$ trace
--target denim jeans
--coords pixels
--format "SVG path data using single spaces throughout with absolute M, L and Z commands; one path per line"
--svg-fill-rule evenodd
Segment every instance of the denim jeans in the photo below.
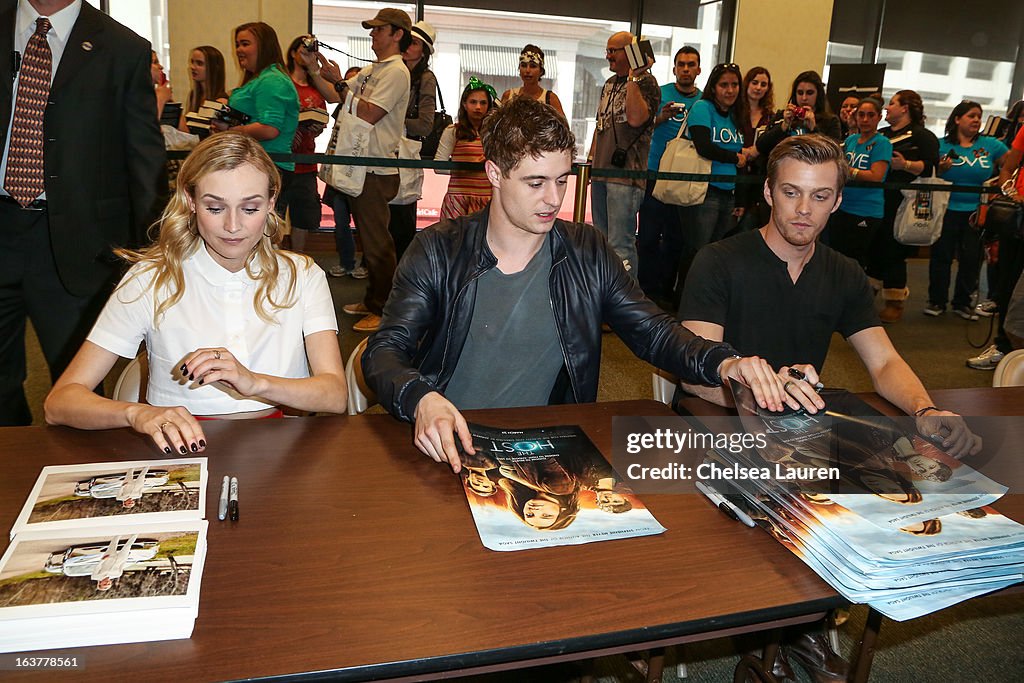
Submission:
M 705 246 L 724 237 L 737 225 L 732 213 L 735 207 L 732 191 L 709 186 L 705 200 L 702 204 L 688 207 L 677 207 L 684 239 L 683 252 L 680 260 L 679 275 L 680 288 L 682 288 L 691 263 L 699 250 Z
M 335 191 L 330 196 L 332 210 L 334 214 L 335 224 L 335 243 L 341 267 L 352 271 L 356 266 L 355 260 L 356 248 L 350 225 L 351 221 L 351 215 L 346 196 L 342 193 Z
M 650 179 L 639 212 L 638 264 L 637 279 L 645 294 L 651 298 L 660 297 L 671 298 L 675 289 L 679 262 L 683 247 L 683 238 L 676 207 L 665 204 L 653 197 L 652 192 L 655 181 Z
M 596 179 L 591 185 L 592 214 L 594 225 L 607 237 L 610 244 L 631 274 L 635 279 L 637 268 L 637 249 L 636 245 L 637 213 L 644 196 L 644 188 L 618 183 L 607 183 Z
M 952 261 L 956 258 L 958 265 L 952 301 L 953 308 L 969 307 L 973 293 L 977 287 L 983 251 L 979 232 L 969 225 L 970 212 L 947 210 L 944 218 L 940 237 L 931 248 L 929 267 L 929 303 L 944 307 L 948 299 Z

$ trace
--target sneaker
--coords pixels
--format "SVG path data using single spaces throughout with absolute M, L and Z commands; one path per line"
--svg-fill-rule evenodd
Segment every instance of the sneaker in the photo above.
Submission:
M 364 316 L 370 313 L 369 309 L 361 302 L 359 303 L 348 304 L 341 307 L 344 313 L 352 315 L 362 315 Z
M 338 278 L 343 277 L 354 272 L 340 265 L 336 265 L 329 268 L 328 273 L 329 276 Z
M 974 369 L 992 371 L 1004 357 L 1005 353 L 1001 351 L 993 344 L 978 356 L 970 358 L 966 362 L 967 367 Z
M 373 332 L 379 329 L 381 321 L 381 316 L 370 313 L 353 325 L 353 330 L 359 332 Z
M 366 279 L 368 276 L 368 271 L 365 267 L 360 265 L 349 272 L 349 275 L 355 279 Z
M 928 303 L 924 309 L 922 310 L 925 315 L 936 317 L 943 314 L 945 311 L 945 307 L 936 304 Z
M 968 321 L 977 321 L 979 318 L 972 308 L 968 306 L 960 306 L 953 309 L 953 313 Z
M 975 307 L 975 314 L 981 317 L 992 317 L 995 313 L 997 309 L 997 306 L 995 302 L 990 300 L 986 300 Z

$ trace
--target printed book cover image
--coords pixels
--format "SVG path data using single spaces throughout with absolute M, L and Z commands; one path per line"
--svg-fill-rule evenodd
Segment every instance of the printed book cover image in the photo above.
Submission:
M 107 524 L 120 524 L 192 519 L 201 519 L 203 515 L 207 476 L 206 458 L 100 463 L 44 467 L 39 476 L 27 501 L 11 531 L 11 537 L 26 530 L 66 529 Z
M 651 514 L 578 426 L 563 426 L 522 430 L 507 430 L 470 424 L 475 451 L 472 455 L 463 452 L 461 478 L 482 544 L 491 550 L 504 551 L 577 544 L 663 533 L 665 529 Z

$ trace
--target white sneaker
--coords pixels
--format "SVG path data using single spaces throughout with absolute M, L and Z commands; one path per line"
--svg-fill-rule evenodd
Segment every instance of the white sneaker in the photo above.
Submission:
M 992 317 L 996 311 L 997 307 L 994 301 L 987 300 L 975 306 L 975 314 L 982 317 Z
M 368 270 L 364 266 L 360 265 L 355 268 L 348 273 L 352 277 L 356 279 L 366 279 L 368 276 Z
M 334 265 L 328 269 L 328 275 L 332 277 L 340 278 L 350 274 L 351 271 L 345 268 L 340 265 Z
M 993 371 L 1006 354 L 1001 351 L 993 344 L 978 356 L 970 358 L 966 362 L 967 367 L 974 369 Z

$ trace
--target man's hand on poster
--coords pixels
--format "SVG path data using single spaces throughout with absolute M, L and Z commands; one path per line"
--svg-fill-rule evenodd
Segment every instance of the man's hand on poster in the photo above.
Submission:
M 474 453 L 472 438 L 466 421 L 454 405 L 438 392 L 431 392 L 423 397 L 417 405 L 414 417 L 414 443 L 423 453 L 437 462 L 448 463 L 456 474 L 461 470 L 461 460 L 455 440 L 456 436 L 466 453 Z
M 958 459 L 968 455 L 975 455 L 981 451 L 982 445 L 982 439 L 970 431 L 963 417 L 955 413 L 931 408 L 922 415 L 916 417 L 916 426 L 918 431 L 922 436 L 936 444 L 951 456 Z

